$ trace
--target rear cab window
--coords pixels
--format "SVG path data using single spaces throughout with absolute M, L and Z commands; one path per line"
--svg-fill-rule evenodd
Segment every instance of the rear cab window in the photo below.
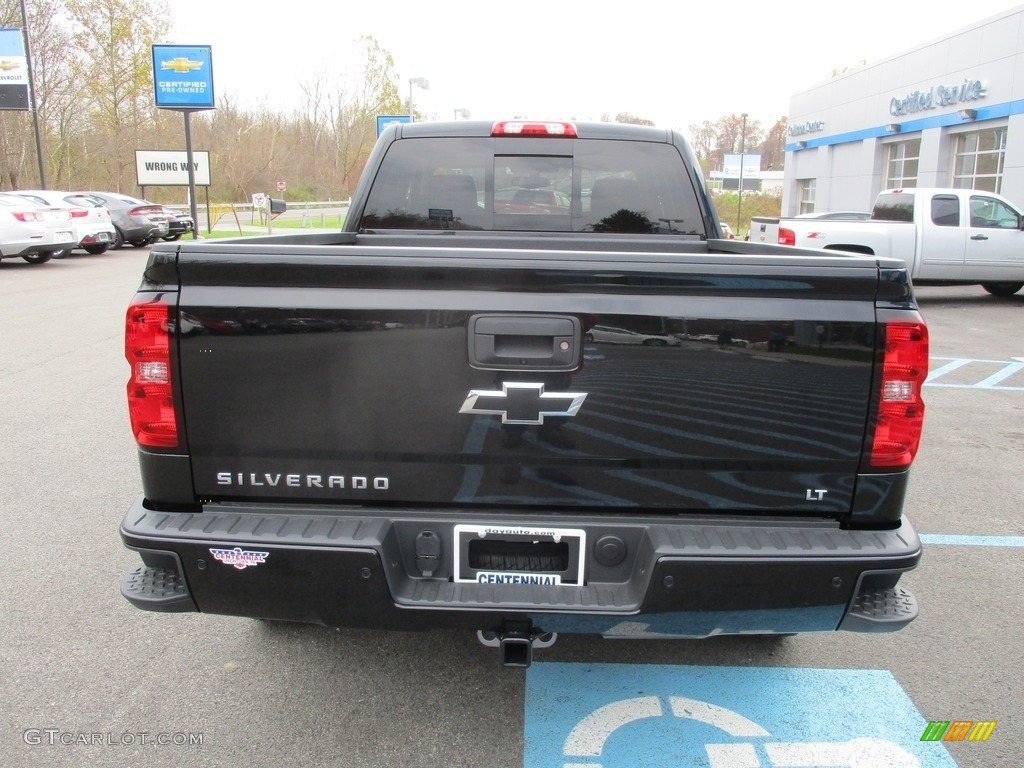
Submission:
M 914 221 L 914 194 L 889 193 L 879 195 L 872 210 L 871 219 L 874 220 L 908 222 Z
M 669 143 L 568 138 L 476 137 L 450 137 L 402 138 L 391 145 L 372 184 L 359 227 L 360 231 L 387 229 L 422 229 L 560 232 L 608 232 L 705 236 L 703 216 L 679 151 Z

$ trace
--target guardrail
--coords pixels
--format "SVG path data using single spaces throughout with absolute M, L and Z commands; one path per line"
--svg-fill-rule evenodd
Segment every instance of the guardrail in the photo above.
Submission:
M 247 203 L 231 203 L 201 204 L 197 206 L 197 230 L 210 230 L 220 228 L 236 229 L 241 234 L 246 227 L 266 226 L 265 210 Z M 305 228 L 332 228 L 339 227 L 347 212 L 352 198 L 340 201 L 323 201 L 287 202 L 288 208 L 285 212 L 275 217 L 274 221 L 299 219 L 299 226 Z M 168 205 L 166 206 L 189 214 L 189 207 L 181 205 Z M 207 222 L 207 212 L 209 216 L 209 226 Z

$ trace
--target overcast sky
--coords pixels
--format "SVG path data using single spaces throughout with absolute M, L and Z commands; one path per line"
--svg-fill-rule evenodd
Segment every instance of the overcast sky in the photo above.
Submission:
M 846 0 L 842 3 L 788 4 L 749 0 L 691 3 L 680 0 L 515 2 L 478 0 L 360 2 L 226 3 L 215 0 L 170 0 L 175 26 L 165 43 L 212 45 L 216 96 L 231 95 L 247 108 L 262 104 L 286 112 L 302 102 L 297 83 L 312 81 L 320 71 L 332 79 L 356 68 L 353 41 L 364 35 L 373 36 L 394 59 L 403 100 L 409 96 L 409 78 L 427 78 L 429 89 L 412 88 L 416 109 L 435 119 L 451 119 L 456 109 L 468 109 L 474 118 L 499 119 L 518 115 L 551 119 L 593 119 L 624 112 L 684 131 L 692 124 L 746 111 L 766 128 L 788 112 L 789 96 L 827 79 L 833 70 L 889 57 L 1020 5 L 1008 0 L 989 0 L 976 6 L 961 0 Z

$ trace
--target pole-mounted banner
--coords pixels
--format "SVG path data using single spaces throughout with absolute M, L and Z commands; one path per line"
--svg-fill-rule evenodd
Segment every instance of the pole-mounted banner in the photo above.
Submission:
M 0 28 L 0 110 L 15 110 L 26 111 L 30 110 L 28 61 L 25 49 L 23 31 L 19 28 Z

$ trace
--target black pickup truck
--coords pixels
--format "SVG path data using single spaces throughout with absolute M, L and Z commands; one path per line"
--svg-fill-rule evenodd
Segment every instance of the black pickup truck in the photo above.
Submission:
M 910 468 L 921 437 L 928 335 L 902 261 L 723 240 L 712 201 L 681 134 L 621 124 L 463 122 L 393 125 L 382 133 L 351 202 L 345 232 L 155 244 L 127 316 L 128 404 L 141 466 L 142 494 L 122 519 L 121 537 L 143 562 L 123 577 L 121 592 L 135 606 L 154 611 L 194 611 L 332 626 L 422 630 L 449 626 L 473 631 L 510 666 L 524 666 L 560 632 L 598 633 L 608 637 L 704 637 L 719 634 L 899 630 L 917 615 L 916 601 L 897 581 L 920 561 L 921 543 L 902 511 Z M 509 206 L 520 190 L 552 190 L 543 206 Z

